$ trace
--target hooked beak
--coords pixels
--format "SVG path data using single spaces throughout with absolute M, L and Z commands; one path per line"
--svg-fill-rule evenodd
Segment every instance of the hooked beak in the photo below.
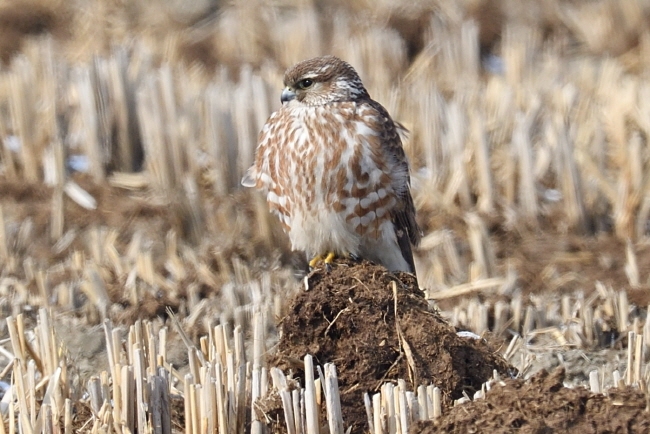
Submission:
M 289 87 L 287 87 L 283 89 L 281 96 L 281 102 L 284 103 L 288 102 L 294 99 L 295 99 L 296 95 L 294 91 Z

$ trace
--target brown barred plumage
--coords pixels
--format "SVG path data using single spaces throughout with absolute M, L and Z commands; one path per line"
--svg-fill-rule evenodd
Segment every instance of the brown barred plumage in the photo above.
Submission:
M 330 252 L 342 255 L 351 254 L 383 264 L 390 270 L 415 272 L 411 244 L 417 245 L 421 235 L 415 220 L 415 211 L 410 191 L 409 167 L 398 132 L 399 127 L 379 103 L 371 99 L 356 72 L 349 64 L 333 56 L 325 56 L 304 61 L 287 70 L 284 81 L 286 87 L 282 94 L 283 106 L 271 115 L 260 133 L 255 162 L 242 181 L 243 185 L 257 188 L 266 192 L 270 210 L 278 216 L 290 238 L 293 250 L 304 250 L 310 258 Z

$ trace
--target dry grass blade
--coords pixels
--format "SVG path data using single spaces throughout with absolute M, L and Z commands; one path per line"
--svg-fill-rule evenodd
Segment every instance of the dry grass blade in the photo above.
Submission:
M 343 427 L 343 421 L 341 413 L 341 407 L 338 383 L 338 379 L 335 366 L 332 364 L 325 364 L 325 378 L 326 400 L 327 412 L 329 428 L 329 432 L 333 434 L 344 434 Z
M 441 300 L 449 298 L 458 297 L 470 294 L 474 292 L 486 290 L 493 290 L 502 285 L 506 280 L 502 278 L 490 278 L 488 279 L 484 279 L 469 283 L 460 285 L 444 290 L 433 292 L 428 292 L 428 298 L 435 300 Z
M 409 368 L 409 375 L 412 384 L 417 384 L 418 382 L 415 360 L 410 345 L 404 336 L 400 324 L 400 316 L 398 308 L 398 295 L 396 282 L 392 280 L 391 285 L 393 294 L 394 304 L 395 326 L 401 350 L 403 350 L 407 360 Z
M 318 415 L 318 409 L 316 399 L 315 383 L 313 363 L 313 359 L 311 355 L 307 354 L 304 358 L 305 374 L 305 397 L 306 430 L 307 434 L 319 434 L 320 425 Z

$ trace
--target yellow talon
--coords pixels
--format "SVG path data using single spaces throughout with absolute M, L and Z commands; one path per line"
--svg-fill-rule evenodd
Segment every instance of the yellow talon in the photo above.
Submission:
M 328 252 L 325 256 L 321 255 L 317 255 L 312 259 L 309 262 L 309 267 L 313 269 L 321 261 L 327 266 L 328 266 L 333 263 L 333 262 L 336 257 L 336 253 L 332 252 Z
M 311 269 L 315 268 L 316 264 L 323 259 L 321 255 L 316 255 L 314 258 L 309 261 L 309 266 Z
M 329 252 L 325 258 L 323 262 L 326 264 L 331 264 L 334 260 L 336 256 L 337 255 L 333 252 Z

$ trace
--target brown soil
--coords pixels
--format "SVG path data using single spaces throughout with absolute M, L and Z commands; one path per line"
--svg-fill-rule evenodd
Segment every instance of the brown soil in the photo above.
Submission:
M 487 432 L 496 434 L 517 432 L 522 434 L 563 433 L 644 433 L 650 431 L 650 414 L 646 410 L 647 400 L 645 395 L 637 389 L 610 389 L 606 395 L 595 395 L 583 388 L 563 388 L 565 373 L 561 367 L 549 374 L 545 371 L 541 371 L 529 380 L 505 380 L 503 387 L 495 386 L 487 393 L 485 398 L 457 406 L 444 413 L 442 417 L 436 421 L 418 422 L 411 428 L 410 433 L 432 434 L 437 433 L 470 433 Z
M 287 315 L 280 323 L 280 338 L 276 353 L 270 357 L 269 364 L 302 375 L 301 361 L 305 354 L 313 355 L 317 364 L 334 363 L 337 369 L 344 423 L 353 427 L 352 432 L 363 432 L 367 427 L 367 419 L 363 402 L 363 392 L 377 392 L 383 382 L 406 378 L 411 388 L 423 384 L 436 384 L 443 392 L 445 404 L 462 397 L 464 391 L 471 396 L 496 370 L 506 377 L 514 373 L 512 368 L 482 340 L 458 337 L 455 329 L 442 319 L 438 313 L 430 309 L 413 276 L 405 273 L 391 274 L 382 267 L 365 262 L 358 264 L 346 262 L 334 267 L 332 271 L 317 270 L 309 276 L 310 290 L 299 294 L 293 301 Z M 396 287 L 397 301 L 392 288 L 393 283 Z
M 626 242 L 619 237 L 604 223 L 592 231 L 568 231 L 560 225 L 566 220 L 559 214 L 529 224 L 521 223 L 511 226 L 501 218 L 483 216 L 496 261 L 496 275 L 505 275 L 509 266 L 517 275 L 517 286 L 525 297 L 546 293 L 567 294 L 582 290 L 587 295 L 594 291 L 596 282 L 600 282 L 617 290 L 625 290 L 631 303 L 641 307 L 650 304 L 650 284 L 648 277 L 650 273 L 650 246 L 646 243 L 632 243 L 640 278 L 639 286 L 632 286 L 626 272 Z M 440 211 L 419 216 L 426 233 L 437 228 L 446 228 L 455 234 L 458 252 L 465 265 L 473 260 L 471 251 L 465 235 L 468 229 L 462 215 Z M 439 302 L 441 310 L 451 309 L 459 303 L 456 297 Z
M 512 266 L 516 268 L 527 291 L 537 294 L 552 291 L 560 293 L 569 293 L 576 290 L 584 290 L 588 293 L 594 289 L 597 280 L 618 290 L 623 289 L 627 290 L 632 298 L 641 305 L 646 305 L 649 299 L 641 295 L 648 292 L 648 282 L 641 281 L 639 287 L 631 287 L 625 270 L 626 260 L 626 243 L 612 233 L 600 232 L 591 236 L 587 236 L 553 230 L 539 230 L 522 233 L 518 231 L 505 232 L 501 227 L 492 232 L 496 248 L 495 254 L 499 260 L 508 258 Z M 639 243 L 634 248 L 641 280 L 650 273 L 650 246 Z

